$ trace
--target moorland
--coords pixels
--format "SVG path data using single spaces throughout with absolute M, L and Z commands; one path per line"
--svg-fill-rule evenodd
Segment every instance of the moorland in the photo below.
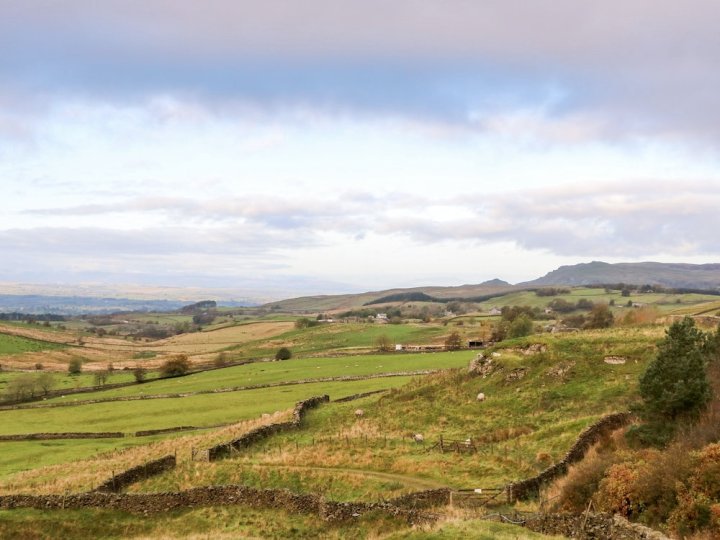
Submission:
M 647 372 L 669 347 L 669 329 L 683 327 L 699 356 L 709 390 L 717 387 L 715 339 L 720 313 L 720 297 L 712 290 L 691 292 L 658 286 L 605 285 L 510 288 L 495 282 L 463 296 L 443 297 L 443 291 L 394 291 L 390 294 L 306 298 L 251 307 L 220 307 L 214 302 L 200 302 L 165 312 L 129 312 L 60 317 L 7 317 L 0 325 L 0 537 L 54 538 L 191 536 L 221 538 L 249 536 L 277 538 L 546 538 L 548 532 L 567 535 L 573 518 L 614 514 L 681 538 L 720 533 L 720 485 L 713 476 L 718 467 L 715 398 L 707 397 L 693 410 L 678 410 L 663 418 L 648 409 Z M 226 500 L 167 507 L 147 515 L 121 506 L 136 497 L 210 490 L 218 486 L 241 486 L 255 497 L 248 505 Z M 111 495 L 86 495 L 129 469 L 144 466 L 166 456 L 173 456 L 173 466 L 156 474 L 143 474 Z M 631 421 L 592 440 L 573 463 L 563 461 L 582 433 L 610 415 L 632 411 Z M 527 496 L 515 496 L 509 486 L 540 474 L 564 464 Z M 322 512 L 280 503 L 281 493 L 321 501 Z M 330 398 L 292 422 L 297 403 L 324 394 Z M 547 516 L 569 515 L 564 526 L 537 525 Z M 327 515 L 329 502 L 344 504 L 342 520 Z M 227 445 L 221 459 L 209 459 L 208 449 Z

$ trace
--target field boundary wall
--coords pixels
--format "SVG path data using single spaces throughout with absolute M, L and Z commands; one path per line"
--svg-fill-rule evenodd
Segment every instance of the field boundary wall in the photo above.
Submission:
M 225 457 L 233 452 L 250 446 L 262 440 L 280 432 L 299 428 L 302 421 L 307 411 L 329 401 L 329 395 L 323 395 L 314 397 L 298 402 L 295 407 L 292 414 L 292 420 L 288 422 L 274 423 L 258 427 L 244 434 L 240 437 L 227 443 L 223 443 L 210 448 L 205 452 L 197 454 L 208 461 L 214 461 Z
M 566 474 L 570 465 L 582 460 L 585 455 L 592 445 L 596 443 L 609 433 L 627 425 L 633 420 L 634 416 L 628 412 L 608 414 L 585 429 L 579 436 L 576 441 L 561 461 L 550 466 L 534 477 L 517 482 L 511 483 L 506 486 L 509 501 L 522 500 L 537 496 L 542 486 Z
M 94 492 L 117 493 L 134 483 L 147 479 L 148 477 L 161 474 L 176 467 L 176 456 L 169 455 L 164 457 L 133 467 L 113 476 L 108 480 L 93 490 Z

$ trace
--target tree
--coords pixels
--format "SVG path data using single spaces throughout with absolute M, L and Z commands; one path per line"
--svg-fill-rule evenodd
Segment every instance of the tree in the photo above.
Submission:
M 43 393 L 47 396 L 56 383 L 55 377 L 50 373 L 47 372 L 36 375 L 35 380 L 36 384 Z
M 36 390 L 36 384 L 35 377 L 30 374 L 21 374 L 8 382 L 4 392 L 6 398 L 10 400 L 19 401 L 32 398 L 34 397 Z
M 463 345 L 463 341 L 459 333 L 455 331 L 448 336 L 445 341 L 445 349 L 452 351 L 461 349 Z
M 508 338 L 514 338 L 523 337 L 531 334 L 533 329 L 533 324 L 531 319 L 526 314 L 522 314 L 515 319 L 510 325 L 508 332 Z
M 296 320 L 294 324 L 296 329 L 302 329 L 317 326 L 320 324 L 318 320 L 312 320 L 305 317 L 301 317 Z
M 381 334 L 383 335 L 378 336 L 375 341 L 375 345 L 378 351 L 383 352 L 390 352 L 393 348 L 393 344 L 389 337 L 385 334 Z
M 94 373 L 94 378 L 95 386 L 104 386 L 107 382 L 110 376 L 110 372 L 107 370 L 99 370 Z
M 613 325 L 614 320 L 614 316 L 607 304 L 596 304 L 592 309 L 588 320 L 586 324 L 587 328 L 608 328 Z
M 643 412 L 647 419 L 661 421 L 674 420 L 680 417 L 694 417 L 704 408 L 711 396 L 710 386 L 706 373 L 706 337 L 703 332 L 696 328 L 693 320 L 687 316 L 681 321 L 673 323 L 667 331 L 664 341 L 660 344 L 657 356 L 650 364 L 640 380 L 640 393 L 644 403 Z
M 160 367 L 161 376 L 166 377 L 174 377 L 184 375 L 189 371 L 190 367 L 189 361 L 186 355 L 180 354 L 172 357 L 163 363 Z
M 134 368 L 133 373 L 135 380 L 137 383 L 141 383 L 145 381 L 147 372 L 146 369 L 139 365 Z
M 77 375 L 81 373 L 82 369 L 82 360 L 79 358 L 72 358 L 68 365 L 68 373 L 71 375 Z
M 292 353 L 290 349 L 286 347 L 282 347 L 276 352 L 275 356 L 275 360 L 287 360 L 291 358 L 292 357 Z
M 218 368 L 221 368 L 227 366 L 230 360 L 230 354 L 226 352 L 220 352 L 216 357 L 214 361 L 214 366 Z

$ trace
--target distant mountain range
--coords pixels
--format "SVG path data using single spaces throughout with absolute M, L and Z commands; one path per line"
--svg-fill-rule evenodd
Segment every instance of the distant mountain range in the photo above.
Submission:
M 623 283 L 637 285 L 651 284 L 673 288 L 720 289 L 720 264 L 698 264 L 645 262 L 637 263 L 623 263 L 611 264 L 598 261 L 594 262 L 563 266 L 535 280 L 518 284 L 519 287 L 531 287 L 561 285 L 574 286 L 594 284 L 608 284 Z
M 657 263 L 653 262 L 613 264 L 596 261 L 589 263 L 563 266 L 535 280 L 513 285 L 500 279 L 494 279 L 477 284 L 448 287 L 431 286 L 393 289 L 356 294 L 313 296 L 295 298 L 271 303 L 269 307 L 276 306 L 281 309 L 299 312 L 330 311 L 387 303 L 432 301 L 439 299 L 477 299 L 517 290 L 538 288 L 548 286 L 574 286 L 603 284 L 654 285 L 682 289 L 720 289 L 720 264 L 706 264 L 698 265 L 679 263 Z
M 482 298 L 497 296 L 514 290 L 531 289 L 549 286 L 571 286 L 613 284 L 643 285 L 648 284 L 680 289 L 720 289 L 720 264 L 657 263 L 653 262 L 611 264 L 597 261 L 560 267 L 537 279 L 513 285 L 498 278 L 479 283 L 456 286 L 432 286 L 392 289 L 353 294 L 305 296 L 268 303 L 265 307 L 297 312 L 320 312 L 352 309 L 367 305 L 386 303 L 459 300 L 478 301 Z M 225 291 L 206 291 L 180 288 L 172 289 L 142 290 L 140 294 L 127 290 L 128 298 L 111 295 L 104 296 L 87 294 L 85 289 L 78 290 L 77 295 L 69 294 L 73 287 L 66 287 L 63 294 L 44 293 L 36 294 L 3 294 L 11 289 L 21 291 L 32 287 L 18 285 L 13 287 L 7 285 L 0 289 L 0 312 L 45 313 L 60 314 L 105 313 L 121 311 L 169 311 L 181 308 L 191 301 L 215 298 L 219 306 L 253 306 L 259 303 L 248 298 L 240 298 Z

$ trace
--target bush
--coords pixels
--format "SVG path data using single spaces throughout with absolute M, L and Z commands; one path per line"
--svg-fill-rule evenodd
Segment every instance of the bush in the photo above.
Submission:
M 393 344 L 389 337 L 385 334 L 382 334 L 375 339 L 375 346 L 379 352 L 389 352 L 393 350 Z
M 213 363 L 215 367 L 220 368 L 227 366 L 230 360 L 230 356 L 229 353 L 225 352 L 220 352 L 216 357 Z
M 160 368 L 160 374 L 164 377 L 172 377 L 185 375 L 190 370 L 190 364 L 186 355 L 180 354 L 182 355 L 177 355 L 171 358 L 162 364 Z
M 607 304 L 595 304 L 591 310 L 588 320 L 585 325 L 587 328 L 596 329 L 607 328 L 611 327 L 614 321 L 614 316 Z
M 562 482 L 562 490 L 558 497 L 557 505 L 560 510 L 580 513 L 586 509 L 590 500 L 598 489 L 601 482 L 606 472 L 616 459 L 614 453 L 610 451 L 599 452 L 593 449 L 582 461 L 572 467 Z
M 295 328 L 299 329 L 303 329 L 305 328 L 318 326 L 321 323 L 317 320 L 312 320 L 305 317 L 301 317 L 295 321 Z
M 107 382 L 110 376 L 110 372 L 107 370 L 102 370 L 94 372 L 94 380 L 95 386 L 104 386 Z
M 134 378 L 137 383 L 141 383 L 145 381 L 147 372 L 146 369 L 140 366 L 136 366 L 133 371 Z
M 523 314 L 515 319 L 510 325 L 508 332 L 508 338 L 514 338 L 523 337 L 531 334 L 533 330 L 533 324 L 531 319 L 527 315 Z
M 68 367 L 68 373 L 71 375 L 77 375 L 81 373 L 82 369 L 82 360 L 78 358 L 74 358 L 69 361 Z
M 463 344 L 462 338 L 458 332 L 453 332 L 445 339 L 445 348 L 450 351 L 459 350 L 462 348 Z
M 292 357 L 292 353 L 290 349 L 286 347 L 282 347 L 276 352 L 275 356 L 275 360 L 287 360 L 291 358 Z

